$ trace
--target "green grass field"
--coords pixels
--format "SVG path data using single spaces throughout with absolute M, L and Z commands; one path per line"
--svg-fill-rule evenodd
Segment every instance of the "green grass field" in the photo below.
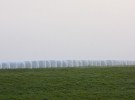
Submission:
M 36 69 L 26 69 L 6 70 L 0 70 L 0 100 L 135 100 L 135 67 L 121 67 L 103 68 L 99 68 L 95 67 L 97 68 L 56 68 Z

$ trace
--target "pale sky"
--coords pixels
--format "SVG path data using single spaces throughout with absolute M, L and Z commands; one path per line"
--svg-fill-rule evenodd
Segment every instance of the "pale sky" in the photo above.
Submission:
M 135 0 L 0 0 L 0 61 L 15 60 L 24 60 L 45 59 L 131 59 L 135 59 Z

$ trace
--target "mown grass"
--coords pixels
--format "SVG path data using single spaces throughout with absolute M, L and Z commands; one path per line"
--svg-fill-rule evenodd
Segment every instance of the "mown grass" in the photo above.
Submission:
M 0 70 L 0 100 L 135 100 L 135 67 L 119 67 L 103 68 L 99 68 L 95 67 L 97 68 L 56 68 L 36 69 L 26 69 L 6 70 Z

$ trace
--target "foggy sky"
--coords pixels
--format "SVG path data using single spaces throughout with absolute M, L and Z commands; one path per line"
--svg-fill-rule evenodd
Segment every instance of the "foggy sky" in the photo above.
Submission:
M 0 61 L 15 60 L 23 60 L 44 59 L 135 59 L 135 0 L 0 0 Z

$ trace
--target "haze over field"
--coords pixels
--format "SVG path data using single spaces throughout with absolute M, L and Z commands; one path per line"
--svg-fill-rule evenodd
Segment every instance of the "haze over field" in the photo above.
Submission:
M 127 59 L 125 60 L 131 59 L 135 59 L 135 0 L 0 0 L 0 61 L 19 60 L 47 59 Z

